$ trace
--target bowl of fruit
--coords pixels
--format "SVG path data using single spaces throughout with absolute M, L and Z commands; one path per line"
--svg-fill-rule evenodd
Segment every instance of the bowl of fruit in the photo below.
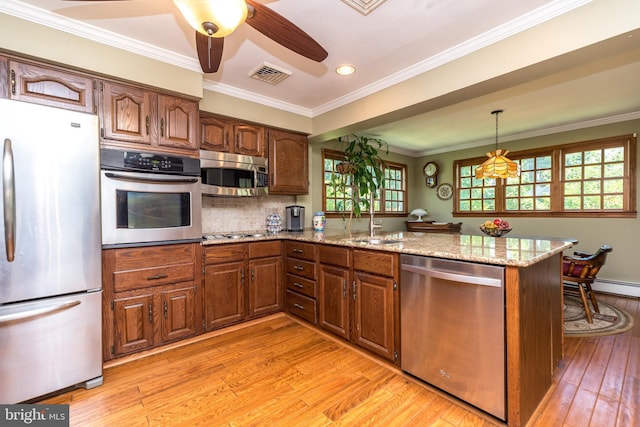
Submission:
M 492 221 L 489 220 L 480 225 L 481 231 L 486 234 L 493 237 L 500 237 L 505 235 L 512 230 L 512 229 L 508 221 L 497 218 Z

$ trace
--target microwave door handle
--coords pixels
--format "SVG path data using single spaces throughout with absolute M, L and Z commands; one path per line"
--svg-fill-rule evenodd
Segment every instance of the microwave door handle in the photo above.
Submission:
M 7 138 L 4 140 L 3 157 L 3 174 L 2 178 L 3 194 L 4 224 L 4 230 L 6 257 L 8 262 L 13 262 L 15 257 L 16 212 L 15 195 L 15 176 L 13 154 L 11 140 Z
M 164 183 L 171 183 L 169 184 L 178 183 L 197 183 L 200 178 L 183 178 L 173 179 L 159 178 L 147 177 L 143 178 L 133 177 L 121 174 L 113 173 L 110 172 L 105 174 L 106 177 L 119 180 L 138 182 Z

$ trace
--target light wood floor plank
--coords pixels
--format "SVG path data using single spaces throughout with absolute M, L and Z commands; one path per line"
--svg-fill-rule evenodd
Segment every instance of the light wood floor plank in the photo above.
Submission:
M 287 426 L 327 426 L 338 425 L 361 426 L 471 426 L 475 427 L 504 426 L 501 422 L 349 346 L 339 339 L 317 331 L 285 315 L 276 315 L 243 327 L 234 327 L 164 349 L 111 362 L 104 370 L 105 384 L 92 390 L 74 390 L 42 400 L 42 403 L 70 404 L 71 426 Z M 563 357 L 554 376 L 552 389 L 528 427 L 570 427 L 639 426 L 640 378 L 640 300 L 603 295 L 601 300 L 619 306 L 632 313 L 636 322 L 632 330 L 619 335 L 587 338 L 565 338 Z

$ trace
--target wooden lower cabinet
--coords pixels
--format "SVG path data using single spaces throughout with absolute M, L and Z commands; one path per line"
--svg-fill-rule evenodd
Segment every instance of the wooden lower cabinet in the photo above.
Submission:
M 399 318 L 397 293 L 399 272 L 397 254 L 374 251 L 368 251 L 328 245 L 319 245 L 318 314 L 320 327 L 373 353 L 396 364 L 399 364 Z
M 103 249 L 103 360 L 108 360 L 195 335 L 202 331 L 197 320 L 202 317 L 199 299 L 201 248 L 198 243 L 131 248 L 111 249 Z
M 206 330 L 213 330 L 252 318 L 274 313 L 282 309 L 282 258 L 281 241 L 254 242 L 242 244 L 225 244 L 206 247 L 204 253 L 204 324 Z

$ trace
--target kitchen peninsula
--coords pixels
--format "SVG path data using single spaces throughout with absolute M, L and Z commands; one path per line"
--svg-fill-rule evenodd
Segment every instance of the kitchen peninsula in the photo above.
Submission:
M 390 335 L 395 336 L 391 349 L 398 348 L 399 332 L 398 300 L 402 298 L 402 285 L 399 281 L 399 254 L 408 254 L 501 266 L 505 266 L 504 299 L 505 334 L 506 415 L 508 426 L 525 426 L 551 386 L 553 372 L 562 355 L 562 306 L 561 265 L 562 251 L 571 247 L 573 242 L 543 238 L 496 238 L 480 235 L 400 232 L 392 233 L 378 233 L 373 239 L 367 234 L 322 233 L 307 231 L 302 233 L 284 233 L 258 236 L 254 233 L 246 233 L 249 237 L 234 239 L 214 238 L 203 241 L 205 253 L 209 247 L 221 244 L 247 243 L 265 240 L 284 240 L 285 274 L 286 294 L 296 298 L 290 306 L 285 302 L 286 311 L 292 312 L 291 307 L 308 308 L 303 302 L 317 303 L 310 295 L 322 299 L 323 290 L 316 291 L 316 281 L 340 284 L 340 289 L 329 295 L 348 300 L 347 278 L 353 277 L 353 299 L 356 300 L 356 284 L 359 276 L 365 282 L 386 286 L 387 293 L 393 293 L 393 314 L 389 320 L 394 326 L 391 331 L 384 331 L 385 340 Z M 381 351 L 384 346 L 365 340 L 357 326 L 358 332 L 344 331 L 346 339 L 385 358 L 399 366 L 397 353 Z M 339 335 L 341 329 L 322 315 L 324 308 L 320 307 L 318 316 L 313 313 L 307 320 Z M 362 315 L 358 306 L 350 309 L 343 307 L 341 312 L 352 312 L 356 316 Z

